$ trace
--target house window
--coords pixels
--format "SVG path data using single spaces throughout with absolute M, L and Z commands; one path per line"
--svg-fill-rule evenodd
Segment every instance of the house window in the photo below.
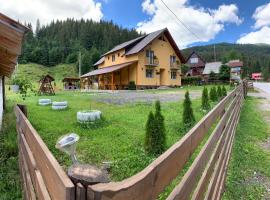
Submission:
M 146 69 L 146 78 L 153 78 L 153 69 Z
M 112 62 L 116 61 L 115 60 L 115 55 L 112 55 Z
M 170 64 L 172 64 L 176 62 L 176 56 L 170 56 Z
M 108 56 L 108 61 L 110 58 L 110 56 Z
M 154 51 L 150 50 L 146 50 L 146 56 L 149 64 L 154 64 Z
M 118 57 L 120 57 L 120 53 L 118 53 Z
M 171 71 L 171 79 L 176 79 L 177 77 L 177 72 L 175 71 Z
M 198 58 L 191 58 L 190 61 L 190 63 L 198 63 Z

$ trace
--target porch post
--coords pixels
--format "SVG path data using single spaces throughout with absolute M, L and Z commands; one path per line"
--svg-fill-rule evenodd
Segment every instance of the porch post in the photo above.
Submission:
M 112 77 L 111 90 L 114 90 L 114 72 L 112 72 Z

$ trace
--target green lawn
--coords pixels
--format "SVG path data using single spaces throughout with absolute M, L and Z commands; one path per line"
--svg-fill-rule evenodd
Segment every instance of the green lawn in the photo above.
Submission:
M 259 104 L 259 100 L 252 98 L 248 98 L 245 102 L 241 113 L 240 122 L 238 126 L 233 147 L 232 157 L 229 165 L 228 174 L 226 181 L 226 190 L 223 196 L 223 200 L 238 200 L 240 199 L 247 200 L 269 199 L 269 190 L 268 193 L 268 198 L 263 197 L 267 192 L 263 184 L 270 184 L 270 152 L 263 149 L 259 144 L 266 140 L 269 136 L 269 125 L 263 120 L 262 115 L 260 111 L 258 111 L 257 104 Z

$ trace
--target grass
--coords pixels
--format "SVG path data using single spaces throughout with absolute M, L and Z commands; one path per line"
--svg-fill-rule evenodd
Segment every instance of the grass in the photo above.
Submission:
M 13 102 L 9 101 L 7 105 L 7 108 L 5 112 L 5 117 L 4 117 L 2 130 L 0 133 L 0 176 L 0 200 L 11 199 L 9 200 L 21 199 L 21 188 L 19 171 L 18 164 L 17 136 L 15 122 L 15 117 L 13 111 Z
M 223 196 L 223 200 L 236 200 L 240 199 L 251 200 L 264 199 L 263 197 L 267 191 L 263 185 L 258 183 L 259 182 L 254 181 L 255 173 L 260 174 L 265 177 L 269 179 L 270 177 L 270 152 L 263 149 L 259 144 L 266 140 L 269 136 L 269 126 L 263 119 L 261 112 L 259 112 L 256 105 L 260 103 L 258 99 L 248 98 L 245 102 L 242 110 L 239 124 L 237 130 L 233 147 L 232 157 L 229 165 L 228 174 L 226 181 L 226 190 Z

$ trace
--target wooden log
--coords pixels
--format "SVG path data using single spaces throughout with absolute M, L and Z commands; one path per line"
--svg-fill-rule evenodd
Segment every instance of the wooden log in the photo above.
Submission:
M 41 173 L 50 195 L 52 199 L 75 199 L 75 189 L 74 185 L 68 177 L 54 157 L 28 120 L 24 115 L 20 109 L 16 106 L 16 114 L 20 119 L 20 125 L 23 129 L 23 131 L 27 144 L 31 144 L 30 149 L 33 154 L 35 160 L 37 165 L 37 168 Z

